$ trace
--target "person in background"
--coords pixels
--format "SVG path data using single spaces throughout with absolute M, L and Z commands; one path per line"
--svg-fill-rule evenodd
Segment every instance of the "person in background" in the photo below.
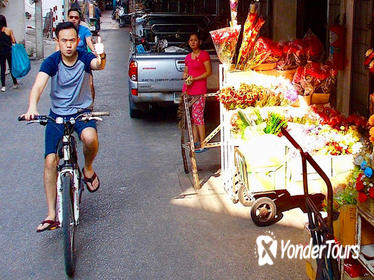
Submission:
M 92 34 L 88 27 L 81 25 L 81 11 L 75 8 L 71 8 L 68 12 L 68 21 L 72 22 L 76 27 L 78 30 L 78 36 L 80 40 L 79 41 L 78 50 L 85 51 L 87 51 L 87 46 L 89 47 L 91 51 L 95 54 L 94 43 L 93 45 L 92 38 Z
M 99 30 L 100 32 L 100 22 L 101 12 L 96 1 L 93 2 L 94 6 L 94 16 L 97 20 L 96 27 L 98 32 Z
M 81 13 L 81 8 L 78 2 L 78 0 L 72 0 L 71 5 L 70 3 L 70 8 L 73 8 L 79 10 Z
M 5 92 L 6 90 L 5 83 L 6 61 L 7 61 L 9 66 L 11 75 L 13 82 L 13 88 L 15 89 L 19 87 L 19 85 L 16 79 L 12 74 L 11 66 L 12 64 L 12 54 L 11 52 L 12 44 L 15 44 L 16 42 L 12 29 L 8 28 L 5 16 L 1 15 L 0 16 L 0 57 L 1 79 L 1 92 Z
M 93 18 L 97 19 L 96 20 L 95 27 L 96 25 L 96 31 L 98 32 L 100 29 L 100 22 L 101 12 L 96 1 L 94 1 L 92 2 L 93 6 Z M 89 13 L 89 9 L 87 9 L 86 16 L 86 17 L 89 21 L 90 18 Z
M 201 41 L 199 36 L 196 32 L 190 35 L 188 43 L 192 51 L 192 52 L 185 57 L 185 68 L 183 76 L 185 82 L 183 86 L 182 93 L 194 96 L 198 96 L 198 100 L 193 104 L 191 113 L 193 133 L 196 151 L 197 154 L 206 150 L 201 143 L 202 143 L 205 138 L 204 110 L 205 106 L 205 95 L 207 92 L 207 78 L 212 74 L 212 70 L 209 53 L 200 49 Z

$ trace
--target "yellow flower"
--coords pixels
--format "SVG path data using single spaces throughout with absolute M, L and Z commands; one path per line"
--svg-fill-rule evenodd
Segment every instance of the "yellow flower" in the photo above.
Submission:
M 374 126 L 374 114 L 372 115 L 371 115 L 368 121 L 368 123 L 370 126 Z

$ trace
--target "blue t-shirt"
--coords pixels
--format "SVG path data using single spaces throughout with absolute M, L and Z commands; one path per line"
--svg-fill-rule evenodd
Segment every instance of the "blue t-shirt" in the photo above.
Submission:
M 83 51 L 87 51 L 87 45 L 86 38 L 88 37 L 92 37 L 92 35 L 91 31 L 87 27 L 80 25 L 79 24 L 78 36 L 80 39 L 77 49 L 78 50 Z
M 97 57 L 91 53 L 78 51 L 78 57 L 76 63 L 72 66 L 68 66 L 63 63 L 60 51 L 57 51 L 45 59 L 40 68 L 40 72 L 43 72 L 47 74 L 51 77 L 51 90 L 50 94 L 51 100 L 51 110 L 56 114 L 64 116 L 65 115 L 69 115 L 77 113 L 79 109 L 88 109 L 92 104 L 92 98 L 89 78 L 91 69 L 90 64 L 92 60 Z

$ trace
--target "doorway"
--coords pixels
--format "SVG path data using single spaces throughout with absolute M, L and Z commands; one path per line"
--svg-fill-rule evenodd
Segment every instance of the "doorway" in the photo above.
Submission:
M 354 20 L 353 27 L 352 50 L 352 77 L 350 101 L 350 113 L 356 113 L 367 116 L 369 113 L 369 95 L 373 88 L 369 71 L 364 65 L 365 56 L 365 52 L 372 47 L 373 36 L 372 35 L 372 21 L 373 0 L 356 0 L 354 5 Z
M 324 0 L 297 0 L 297 21 L 296 34 L 297 38 L 303 38 L 306 33 L 309 29 L 318 37 L 325 46 L 327 46 L 327 29 L 326 27 L 328 23 L 328 1 Z

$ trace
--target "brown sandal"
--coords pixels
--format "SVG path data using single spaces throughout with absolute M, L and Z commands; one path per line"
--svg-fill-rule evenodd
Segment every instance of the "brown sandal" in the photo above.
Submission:
M 83 180 L 86 186 L 88 191 L 92 193 L 97 191 L 99 189 L 100 185 L 100 181 L 95 171 L 91 178 L 86 177 L 85 175 L 84 168 L 82 168 Z M 98 184 L 97 188 L 93 189 L 92 190 L 93 184 L 93 183 L 96 178 L 98 182 Z

